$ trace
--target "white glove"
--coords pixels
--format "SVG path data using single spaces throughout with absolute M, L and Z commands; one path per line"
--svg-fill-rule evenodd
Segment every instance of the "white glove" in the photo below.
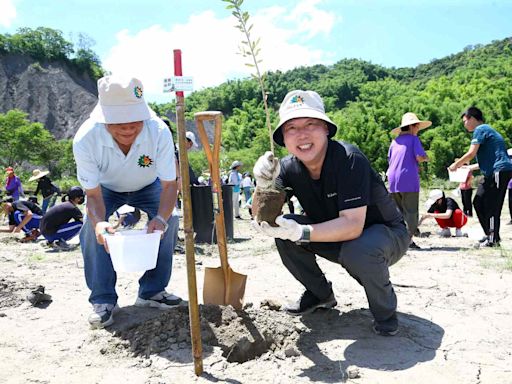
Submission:
M 302 238 L 303 230 L 304 225 L 302 225 L 291 219 L 285 219 L 282 215 L 277 217 L 275 221 L 278 227 L 271 227 L 268 223 L 264 221 L 259 224 L 254 220 L 252 224 L 255 229 L 259 232 L 270 237 L 279 238 L 284 240 L 288 240 L 296 242 Z
M 268 151 L 258 159 L 253 169 L 253 173 L 256 180 L 257 187 L 264 189 L 268 189 L 272 187 L 276 178 L 279 174 L 280 170 L 280 166 L 279 159 L 275 157 L 271 151 Z

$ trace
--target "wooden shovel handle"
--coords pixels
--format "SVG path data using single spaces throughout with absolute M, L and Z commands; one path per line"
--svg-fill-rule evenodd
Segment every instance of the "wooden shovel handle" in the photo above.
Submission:
M 222 113 L 217 111 L 196 112 L 195 118 L 199 136 L 209 163 L 212 182 L 213 192 L 217 194 L 218 202 L 218 211 L 214 212 L 218 247 L 221 262 L 221 266 L 224 272 L 225 286 L 228 287 L 228 283 L 229 265 L 227 255 L 226 232 L 225 228 L 223 202 L 222 197 L 222 187 L 220 175 L 220 151 L 222 127 Z M 204 121 L 211 121 L 214 120 L 214 128 L 213 151 L 210 145 L 204 126 Z M 226 289 L 226 296 L 228 293 Z

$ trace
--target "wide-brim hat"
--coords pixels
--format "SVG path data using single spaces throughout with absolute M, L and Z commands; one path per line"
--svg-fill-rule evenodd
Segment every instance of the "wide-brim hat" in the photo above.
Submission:
M 438 189 L 433 189 L 435 190 L 430 191 L 429 196 L 426 202 L 425 203 L 425 207 L 427 210 L 431 208 L 434 203 L 439 199 L 443 197 L 444 195 L 443 191 Z
M 144 92 L 142 82 L 136 78 L 129 78 L 129 79 L 113 76 L 106 76 L 98 80 L 98 102 L 89 117 L 95 122 L 107 124 L 117 124 L 134 122 L 147 120 L 156 115 L 148 106 L 143 96 Z
M 193 146 L 197 148 L 198 146 L 194 132 L 188 131 L 186 133 L 186 138 L 190 140 L 192 142 Z
M 322 120 L 327 123 L 329 132 L 328 135 L 329 138 L 333 137 L 337 131 L 337 127 L 325 113 L 324 103 L 318 93 L 311 91 L 295 90 L 288 93 L 281 104 L 279 111 L 280 120 L 276 128 L 273 133 L 273 139 L 275 143 L 281 146 L 284 146 L 284 140 L 281 128 L 283 124 L 292 119 L 299 118 L 314 118 Z
M 234 161 L 231 165 L 230 169 L 233 170 L 235 168 L 243 165 L 243 163 L 239 161 Z
M 29 178 L 28 182 L 33 181 L 43 177 L 50 173 L 48 172 L 50 171 L 42 171 L 38 169 L 34 169 L 32 173 L 33 175 Z
M 407 112 L 402 116 L 401 125 L 391 130 L 391 134 L 396 134 L 400 133 L 402 127 L 404 127 L 415 124 L 419 123 L 419 130 L 421 130 L 430 127 L 432 124 L 432 122 L 427 120 L 423 121 L 418 119 L 418 118 L 415 114 L 411 112 Z
M 120 207 L 116 210 L 120 215 L 128 213 L 136 211 L 135 210 L 135 208 L 129 205 L 125 204 L 124 205 Z

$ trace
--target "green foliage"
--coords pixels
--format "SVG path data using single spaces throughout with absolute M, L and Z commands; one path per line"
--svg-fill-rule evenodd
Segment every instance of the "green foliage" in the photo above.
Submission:
M 97 79 L 103 76 L 105 72 L 98 57 L 90 48 L 95 42 L 85 34 L 79 34 L 79 39 L 76 50 L 72 43 L 66 40 L 63 36 L 61 31 L 43 27 L 39 27 L 35 29 L 26 27 L 18 29 L 16 33 L 12 35 L 8 34 L 0 35 L 0 54 L 15 54 L 26 55 L 40 61 L 63 61 L 69 64 L 79 71 L 84 71 L 89 74 L 92 78 Z M 40 66 L 33 68 L 43 70 L 42 64 L 36 63 Z

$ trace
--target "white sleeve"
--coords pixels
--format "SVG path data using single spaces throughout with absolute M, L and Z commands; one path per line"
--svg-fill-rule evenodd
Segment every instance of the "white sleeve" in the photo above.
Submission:
M 172 136 L 166 124 L 162 121 L 159 122 L 161 129 L 158 139 L 157 148 L 157 160 L 156 158 L 157 175 L 161 180 L 166 181 L 171 181 L 176 179 L 176 167 L 174 147 Z
M 73 141 L 73 152 L 77 168 L 77 178 L 84 189 L 93 189 L 99 186 L 99 182 L 100 174 L 98 165 L 94 158 L 92 149 L 87 148 L 87 141 L 83 138 L 79 141 Z

